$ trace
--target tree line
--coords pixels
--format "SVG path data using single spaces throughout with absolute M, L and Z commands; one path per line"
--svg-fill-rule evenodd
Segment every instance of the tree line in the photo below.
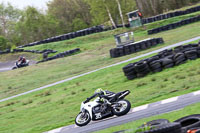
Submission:
M 138 9 L 140 9 L 145 16 L 151 16 L 163 13 L 164 12 L 166 12 L 170 10 L 174 10 L 182 7 L 188 5 L 199 2 L 199 0 L 136 0 L 136 2 Z
M 150 1 L 152 15 L 156 14 L 161 12 L 161 9 L 157 7 L 162 0 L 53 0 L 47 3 L 47 9 L 45 12 L 40 10 L 35 7 L 29 6 L 23 9 L 19 9 L 15 7 L 8 3 L 7 4 L 1 3 L 0 6 L 0 50 L 17 46 L 45 39 L 54 36 L 67 33 L 72 32 L 93 26 L 99 25 L 101 24 L 116 27 L 115 25 L 128 23 L 128 21 L 126 13 L 137 9 L 137 6 L 145 15 L 149 16 L 149 3 Z M 186 1 L 196 1 L 194 0 L 164 0 L 171 4 L 171 1 L 183 1 L 183 3 Z M 162 11 L 166 10 L 163 7 Z M 173 7 L 173 9 L 177 7 Z

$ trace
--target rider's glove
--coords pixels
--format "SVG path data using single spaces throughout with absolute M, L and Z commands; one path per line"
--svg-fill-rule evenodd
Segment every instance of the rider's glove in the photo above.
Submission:
M 91 99 L 87 98 L 88 99 L 83 102 L 85 105 L 85 103 L 89 102 L 89 100 Z

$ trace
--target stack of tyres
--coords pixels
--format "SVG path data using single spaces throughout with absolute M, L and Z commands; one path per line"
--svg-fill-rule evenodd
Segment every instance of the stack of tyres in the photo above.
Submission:
M 123 71 L 125 75 L 126 77 L 127 75 L 127 79 L 131 80 L 137 78 L 137 74 L 135 68 L 135 64 L 133 63 L 128 64 L 127 66 L 123 67 Z
M 156 55 L 152 57 L 144 59 L 140 61 L 134 63 L 128 64 L 129 65 L 123 67 L 123 70 L 125 75 L 129 80 L 134 79 L 138 77 L 143 77 L 147 75 L 147 74 L 151 72 L 155 73 L 156 72 L 160 72 L 164 69 L 171 68 L 175 66 L 182 65 L 180 64 L 186 63 L 187 60 L 194 60 L 198 58 L 200 58 L 200 42 L 197 44 L 193 44 L 183 45 L 176 47 L 173 49 L 167 49 L 160 52 Z
M 158 72 L 162 71 L 161 61 L 159 60 L 155 60 L 149 63 L 150 69 L 152 72 Z
M 150 48 L 159 44 L 163 44 L 164 42 L 162 38 L 153 38 L 151 39 L 145 40 L 138 42 L 132 43 L 122 46 L 115 48 L 110 49 L 110 56 L 111 58 L 115 58 L 127 55 L 138 52 L 142 50 L 144 50 Z
M 170 58 L 164 58 L 160 60 L 161 62 L 162 68 L 164 69 L 174 67 L 174 60 Z
M 147 75 L 150 71 L 150 69 L 146 61 L 140 61 L 142 62 L 137 62 L 135 65 L 135 70 L 137 74 L 137 77 L 143 77 Z

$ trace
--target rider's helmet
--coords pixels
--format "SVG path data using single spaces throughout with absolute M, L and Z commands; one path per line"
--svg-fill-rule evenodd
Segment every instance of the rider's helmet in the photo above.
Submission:
M 101 88 L 99 88 L 95 90 L 95 94 L 106 95 L 106 92 Z
M 19 56 L 21 57 L 18 59 L 22 60 L 23 58 L 23 56 Z

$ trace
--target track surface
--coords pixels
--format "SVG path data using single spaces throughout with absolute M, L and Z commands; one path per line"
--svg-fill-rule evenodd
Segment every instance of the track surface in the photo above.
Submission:
M 11 61 L 7 62 L 0 62 L 0 72 L 2 72 L 12 70 L 12 68 L 13 68 L 16 61 Z M 31 60 L 30 63 L 30 65 L 32 65 L 36 63 L 36 61 Z
M 184 41 L 171 45 L 167 46 L 162 48 L 148 53 L 132 58 L 129 59 L 118 63 L 114 64 L 101 68 L 95 70 L 82 74 L 66 79 L 50 84 L 42 87 L 31 90 L 23 93 L 19 94 L 3 99 L 0 100 L 0 103 L 14 98 L 24 95 L 37 91 L 53 86 L 60 84 L 64 82 L 70 81 L 77 78 L 93 73 L 103 69 L 115 66 L 120 64 L 127 63 L 127 62 L 135 60 L 149 55 L 157 53 L 166 49 L 168 49 L 178 46 L 191 42 L 195 41 L 200 39 L 200 36 Z
M 119 125 L 136 120 L 152 116 L 169 112 L 181 109 L 189 105 L 200 102 L 200 91 L 196 91 L 196 92 L 191 93 L 176 97 L 171 98 L 157 102 L 150 104 L 145 105 L 138 107 L 132 109 L 127 115 L 119 117 L 115 117 L 105 120 L 94 122 L 90 122 L 92 123 L 84 127 L 78 127 L 74 125 L 63 127 L 46 132 L 47 133 L 88 133 L 100 130 L 114 126 Z
M 2 72 L 6 71 L 11 70 L 14 65 L 15 61 L 12 61 L 8 62 L 0 62 L 0 72 Z

